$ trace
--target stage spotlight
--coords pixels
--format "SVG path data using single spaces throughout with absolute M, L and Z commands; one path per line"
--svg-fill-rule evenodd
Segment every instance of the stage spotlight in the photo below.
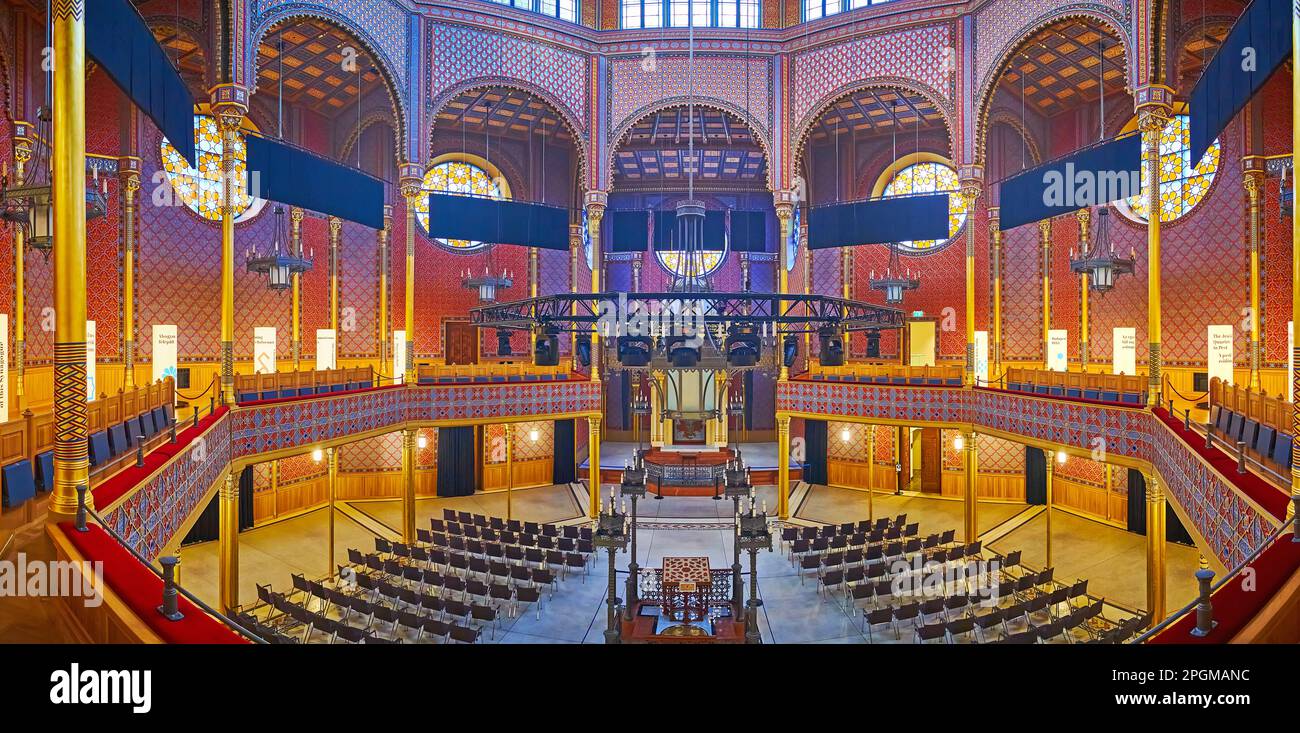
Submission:
M 866 333 L 866 357 L 872 359 L 880 359 L 880 333 L 877 331 L 870 331 Z
M 671 365 L 675 368 L 694 368 L 698 365 L 700 357 L 700 350 L 698 346 L 692 346 L 688 344 L 688 336 L 669 336 L 665 341 L 665 348 Z
M 757 365 L 761 352 L 761 340 L 754 326 L 750 325 L 734 325 L 731 330 L 726 340 L 726 353 L 728 364 L 733 367 L 751 367 Z
M 644 367 L 650 363 L 653 347 L 653 340 L 647 336 L 620 336 L 617 340 L 617 353 L 620 364 L 627 367 Z
M 589 367 L 591 363 L 592 353 L 592 344 L 590 335 L 584 334 L 575 336 L 574 347 L 579 365 L 583 367 Z
M 820 343 L 819 362 L 824 367 L 842 366 L 844 362 L 844 348 L 842 332 L 832 327 L 822 327 L 818 333 Z
M 798 337 L 792 334 L 784 337 L 783 344 L 783 354 L 782 352 L 783 365 L 788 368 L 793 366 L 798 356 Z
M 499 356 L 512 356 L 511 335 L 511 331 L 504 329 L 498 329 L 496 332 L 498 344 L 497 351 Z
M 552 327 L 547 327 L 536 337 L 534 352 L 534 365 L 539 366 L 558 366 L 559 360 L 558 331 Z

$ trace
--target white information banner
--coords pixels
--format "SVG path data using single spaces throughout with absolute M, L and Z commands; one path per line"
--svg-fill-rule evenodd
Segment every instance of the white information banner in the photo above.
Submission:
M 974 334 L 974 378 L 977 386 L 989 386 L 989 335 L 987 331 L 976 330 Z
M 277 370 L 277 330 L 273 327 L 254 327 L 254 374 L 274 374 Z
M 8 314 L 0 314 L 0 423 L 7 422 L 9 415 L 9 389 L 8 385 L 9 373 L 9 351 Z
M 393 355 L 393 367 L 392 375 L 396 383 L 400 384 L 404 382 L 404 376 L 406 369 L 406 346 L 405 341 L 406 335 L 404 330 L 393 331 L 392 353 Z
M 86 379 L 87 401 L 94 401 L 97 396 L 96 367 L 96 321 L 86 321 Z
M 331 370 L 336 368 L 336 332 L 332 329 L 318 329 L 316 333 L 316 370 Z
M 1112 374 L 1132 376 L 1136 374 L 1136 329 L 1132 327 L 1115 327 L 1113 331 L 1113 343 Z
M 1209 379 L 1217 378 L 1228 384 L 1232 384 L 1234 380 L 1233 369 L 1233 325 L 1209 325 L 1207 331 L 1207 369 Z
M 152 381 L 157 381 L 169 378 L 175 380 L 177 376 L 178 336 L 177 325 L 162 325 L 154 324 L 152 328 Z
M 1064 372 L 1068 370 L 1068 330 L 1048 330 L 1048 355 L 1047 366 L 1050 371 Z

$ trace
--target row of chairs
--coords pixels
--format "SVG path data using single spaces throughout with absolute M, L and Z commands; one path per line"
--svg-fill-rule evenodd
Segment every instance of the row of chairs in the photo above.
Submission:
M 892 528 L 903 528 L 906 524 L 907 514 L 901 514 L 893 518 L 881 518 L 874 520 L 863 520 L 838 524 L 829 524 L 818 526 L 806 526 L 786 525 L 781 530 L 781 542 L 788 544 L 798 539 L 813 540 L 820 538 L 833 538 L 837 536 L 848 536 L 878 532 L 884 533 Z
M 442 518 L 430 518 L 430 530 L 438 532 L 442 532 L 476 538 L 483 538 L 483 530 L 520 534 L 541 535 L 555 538 L 564 537 L 575 539 L 592 539 L 592 528 L 588 525 L 560 525 L 518 520 L 444 509 Z
M 555 538 L 544 536 L 503 534 L 493 539 L 475 539 L 421 530 L 417 530 L 417 541 L 428 547 L 445 549 L 485 557 L 508 558 L 516 561 L 524 554 L 554 551 L 579 554 L 586 558 L 593 556 L 595 549 L 593 541 L 563 537 Z M 394 544 L 395 551 L 404 551 L 400 545 Z
M 964 636 L 979 643 L 989 643 L 985 633 L 1001 626 L 1003 635 L 995 638 L 991 643 L 1050 643 L 1061 638 L 1066 643 L 1077 643 L 1080 639 L 1072 632 L 1079 630 L 1086 634 L 1086 641 L 1096 641 L 1100 636 L 1091 624 L 1094 619 L 1100 618 L 1105 604 L 1099 600 L 1071 611 L 1068 615 L 1053 618 L 1045 623 L 1035 623 L 1031 611 L 1022 604 L 1009 609 L 997 608 L 986 614 L 966 616 L 951 620 L 915 626 L 915 643 L 957 643 L 958 638 Z M 1007 630 L 1007 623 L 1016 619 L 1022 620 L 1027 627 L 1025 631 L 1012 633 Z
M 973 561 L 980 559 L 980 542 L 967 545 L 958 545 L 950 548 L 926 549 L 918 548 L 899 551 L 897 547 L 888 548 L 877 545 L 869 547 L 866 551 L 856 550 L 819 556 L 811 555 L 802 558 L 800 568 L 801 585 L 805 570 L 815 570 L 820 588 L 824 591 L 852 583 L 866 581 L 875 582 L 891 579 L 890 565 L 894 562 L 910 563 L 919 556 L 922 563 L 928 565 L 931 570 L 955 567 L 964 560 Z M 1019 551 L 1008 558 L 1011 563 L 1019 563 Z M 976 564 L 967 562 L 960 567 L 968 567 Z
M 464 556 L 453 556 L 448 564 L 439 567 L 437 563 L 427 563 L 415 557 L 411 558 L 411 563 L 405 563 L 399 558 L 382 559 L 377 554 L 365 555 L 354 549 L 349 549 L 349 561 L 353 567 L 364 572 L 380 572 L 418 585 L 421 590 L 426 586 L 443 588 L 446 592 L 474 594 L 474 588 L 487 588 L 482 584 L 496 580 L 509 583 L 529 583 L 551 589 L 552 595 L 558 584 L 555 574 L 545 565 L 534 567 L 524 564 L 514 564 Z
M 875 548 L 880 548 L 883 557 L 892 557 L 905 553 L 914 553 L 918 551 L 948 546 L 955 541 L 955 532 L 949 531 L 942 534 L 932 534 L 923 539 L 917 536 L 918 531 L 913 524 L 897 537 L 886 537 L 880 534 L 843 536 L 830 539 L 820 538 L 811 541 L 800 539 L 790 543 L 789 558 L 793 564 L 801 565 L 810 557 L 817 558 L 828 553 L 832 555 L 853 552 L 869 553 L 872 559 L 877 559 Z
M 443 612 L 425 612 L 422 606 L 415 606 L 421 611 L 398 610 L 377 602 L 372 602 L 343 593 L 330 597 L 338 603 L 332 604 L 335 611 L 342 613 L 341 618 L 331 618 L 329 614 L 330 605 L 326 605 L 318 612 L 305 605 L 295 603 L 263 586 L 258 586 L 259 598 L 278 615 L 270 614 L 262 625 L 283 636 L 286 631 L 302 631 L 300 643 L 312 643 L 318 633 L 325 635 L 324 643 L 400 643 L 402 632 L 413 633 L 413 641 L 423 640 L 426 635 L 435 640 L 474 643 L 480 640 L 482 632 L 480 628 L 442 620 Z M 359 622 L 365 616 L 365 625 L 350 624 L 354 611 Z M 382 634 L 380 629 L 386 625 L 387 629 Z
M 1210 418 L 1215 434 L 1232 445 L 1241 442 L 1263 462 L 1269 465 L 1276 471 L 1284 474 L 1290 471 L 1292 463 L 1292 454 L 1293 436 L 1222 405 L 1212 405 Z

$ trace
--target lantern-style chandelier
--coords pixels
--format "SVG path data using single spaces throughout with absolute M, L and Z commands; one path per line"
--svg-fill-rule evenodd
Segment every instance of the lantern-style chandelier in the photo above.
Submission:
M 304 273 L 312 269 L 313 261 L 302 254 L 300 242 L 296 253 L 286 242 L 288 238 L 283 206 L 277 205 L 274 210 L 275 221 L 273 238 L 269 250 L 263 254 L 255 248 L 251 248 L 246 251 L 246 265 L 248 271 L 266 275 L 268 279 L 268 286 L 271 290 L 278 291 L 291 287 L 292 275 Z
M 53 247 L 54 216 L 49 142 L 51 133 L 51 112 L 49 106 L 42 106 L 37 112 L 37 124 L 33 144 L 31 167 L 24 173 L 24 180 L 11 187 L 7 163 L 0 172 L 0 220 L 23 230 L 25 246 L 42 253 L 47 260 Z M 100 180 L 98 168 L 92 168 L 92 181 L 86 187 L 86 200 L 85 213 L 87 222 L 107 215 L 107 179 Z
M 1116 255 L 1110 235 L 1110 208 L 1103 206 L 1097 212 L 1091 243 L 1085 243 L 1086 248 L 1076 259 L 1074 251 L 1070 251 L 1070 268 L 1073 273 L 1086 273 L 1089 277 L 1090 289 L 1099 293 L 1105 293 L 1113 289 L 1116 276 L 1134 273 L 1135 253 L 1131 251 L 1128 259 Z
M 896 243 L 889 243 L 889 259 L 886 270 L 879 278 L 873 269 L 870 274 L 870 289 L 885 292 L 885 303 L 890 304 L 900 304 L 903 300 L 903 294 L 908 291 L 916 290 L 920 287 L 919 279 L 910 272 L 910 268 L 905 271 L 902 267 Z
M 489 262 L 485 264 L 481 275 L 469 269 L 461 271 L 462 287 L 477 291 L 480 302 L 485 303 L 493 303 L 497 301 L 497 291 L 507 289 L 514 285 L 514 273 L 503 268 L 499 274 L 493 272 L 489 254 Z

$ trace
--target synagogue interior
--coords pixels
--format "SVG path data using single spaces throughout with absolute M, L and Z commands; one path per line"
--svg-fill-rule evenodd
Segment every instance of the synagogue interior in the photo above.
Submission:
M 1300 246 L 1295 227 L 1295 7 L 1279 0 L 232 0 L 0 0 L 0 643 L 137 644 L 931 644 L 1136 645 L 1300 643 L 1300 371 L 1292 326 L 1300 317 Z M 36 588 L 12 569 L 41 567 L 50 581 Z

